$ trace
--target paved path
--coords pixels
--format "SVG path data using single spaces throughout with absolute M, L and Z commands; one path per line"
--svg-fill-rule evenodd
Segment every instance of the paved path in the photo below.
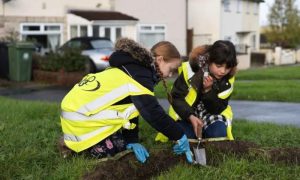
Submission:
M 287 124 L 295 126 L 300 127 L 300 103 L 289 103 L 269 102 L 247 101 L 239 101 L 233 100 L 229 102 L 233 109 L 235 119 L 244 119 L 254 121 L 259 121 L 270 122 L 280 124 Z M 23 89 L 21 88 L 17 89 L 1 88 L 0 86 L 0 95 L 14 98 L 18 99 L 29 100 L 50 101 L 55 102 L 60 102 L 69 90 L 69 89 L 58 87 L 54 87 L 32 88 L 27 88 Z M 160 103 L 166 110 L 169 105 L 166 99 L 160 99 Z
M 300 127 L 300 103 L 287 103 L 269 102 L 265 102 L 245 101 L 233 101 L 229 104 L 231 104 L 235 115 L 235 118 L 242 119 L 253 120 L 257 121 L 274 122 L 280 124 L 287 124 L 294 125 L 298 127 Z
M 231 100 L 230 103 L 234 113 L 234 119 L 242 119 L 261 122 L 268 122 L 280 124 L 286 124 L 295 126 L 300 127 L 300 103 L 290 103 L 272 102 L 250 101 Z M 168 101 L 164 99 L 160 99 L 160 103 L 163 107 L 167 107 L 169 106 Z

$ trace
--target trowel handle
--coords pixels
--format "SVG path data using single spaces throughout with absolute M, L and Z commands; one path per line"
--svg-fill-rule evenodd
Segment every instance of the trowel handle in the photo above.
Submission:
M 202 128 L 199 128 L 198 130 L 198 134 L 197 138 L 200 139 L 202 139 Z

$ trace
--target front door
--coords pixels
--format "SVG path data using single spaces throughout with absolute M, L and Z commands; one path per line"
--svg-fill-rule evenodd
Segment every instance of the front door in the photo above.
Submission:
M 115 41 L 120 38 L 121 36 L 122 38 L 122 27 L 118 26 L 100 26 L 99 33 L 100 37 L 104 37 L 109 38 L 113 43 L 117 42 Z

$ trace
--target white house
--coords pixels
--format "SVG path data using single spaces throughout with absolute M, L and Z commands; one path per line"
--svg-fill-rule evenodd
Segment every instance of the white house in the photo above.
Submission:
M 181 54 L 186 55 L 186 1 L 184 0 L 115 0 L 115 10 L 129 14 L 139 19 L 137 29 L 137 40 L 146 46 L 151 47 L 155 43 L 161 40 L 168 40 L 175 44 L 181 53 Z
M 203 44 L 210 44 L 219 39 L 228 40 L 232 41 L 235 45 L 238 53 L 239 65 L 240 70 L 250 67 L 250 51 L 259 51 L 259 3 L 263 2 L 263 0 L 194 0 L 188 0 L 188 31 L 190 32 L 187 38 L 190 48 Z
M 19 32 L 19 39 L 24 40 L 33 40 L 39 43 L 45 48 L 54 49 L 61 45 L 70 38 L 78 36 L 103 36 L 108 37 L 113 41 L 120 37 L 127 37 L 135 39 L 147 47 L 151 47 L 155 43 L 162 40 L 168 40 L 174 43 L 182 55 L 187 55 L 190 50 L 197 45 L 206 44 L 210 44 L 219 39 L 224 39 L 232 41 L 236 46 L 239 52 L 248 52 L 251 50 L 259 49 L 259 4 L 263 0 L 84 0 L 53 0 L 49 1 L 41 0 L 11 0 L 4 4 L 0 4 L 0 37 L 6 36 L 11 31 Z
M 4 4 L 1 4 L 0 11 L 2 15 L 0 23 L 0 36 L 5 36 L 11 31 L 15 31 L 19 33 L 19 40 L 32 40 L 43 46 L 43 49 L 55 49 L 61 45 L 70 38 L 78 36 L 106 36 L 110 38 L 114 41 L 121 36 L 125 36 L 135 38 L 136 26 L 138 19 L 133 17 L 113 10 L 113 5 L 111 0 L 88 0 L 84 1 L 78 0 L 53 0 L 49 1 L 39 0 L 12 0 Z
M 103 36 L 108 37 L 113 41 L 122 36 L 131 38 L 139 41 L 147 47 L 151 47 L 155 43 L 161 40 L 168 40 L 173 42 L 179 49 L 182 54 L 186 54 L 185 39 L 185 1 L 177 0 L 173 2 L 173 0 L 167 0 L 163 1 L 155 0 L 150 1 L 146 0 L 132 0 L 128 1 L 120 0 L 53 0 L 49 1 L 39 0 L 12 0 L 8 2 L 0 5 L 0 37 L 6 36 L 12 31 L 19 32 L 19 40 L 32 40 L 42 45 L 46 49 L 54 49 L 61 45 L 70 38 L 78 36 Z M 168 10 L 171 3 L 173 11 Z M 178 19 L 174 18 L 178 15 Z
M 259 49 L 259 4 L 263 0 L 200 0 L 202 1 L 194 0 L 189 0 L 188 3 L 188 29 L 193 29 L 193 45 L 201 44 L 206 43 L 210 44 L 218 39 L 229 40 L 236 44 L 243 44 L 249 46 L 253 50 Z

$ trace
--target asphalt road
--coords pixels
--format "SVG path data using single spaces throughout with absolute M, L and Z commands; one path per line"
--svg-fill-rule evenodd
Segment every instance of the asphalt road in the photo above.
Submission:
M 248 101 L 241 101 L 231 100 L 230 104 L 232 107 L 234 114 L 234 119 L 242 119 L 261 122 L 270 122 L 280 124 L 285 124 L 300 127 L 300 103 L 292 103 L 270 102 Z M 46 87 L 37 89 L 33 88 L 26 88 L 24 89 L 20 88 L 16 89 L 0 88 L 0 95 L 17 99 L 27 100 L 55 102 L 60 102 L 69 90 L 69 89 L 58 87 Z M 166 99 L 160 99 L 159 101 L 162 106 L 167 109 L 169 105 Z

